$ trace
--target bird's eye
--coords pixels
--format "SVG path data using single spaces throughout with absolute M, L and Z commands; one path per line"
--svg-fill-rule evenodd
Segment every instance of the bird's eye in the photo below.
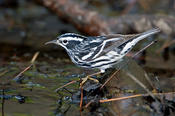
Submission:
M 67 44 L 69 42 L 66 40 L 61 41 L 64 43 L 62 44 Z

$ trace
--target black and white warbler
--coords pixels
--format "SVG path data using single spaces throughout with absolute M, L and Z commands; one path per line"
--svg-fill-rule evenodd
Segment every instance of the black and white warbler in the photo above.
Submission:
M 73 63 L 74 63 L 80 67 L 91 68 L 91 69 L 95 68 L 100 69 L 100 72 L 104 74 L 105 70 L 111 67 L 121 61 L 124 56 L 133 48 L 136 43 L 143 39 L 160 31 L 159 29 L 153 29 L 148 31 L 147 31 L 140 34 L 128 35 L 115 34 L 100 36 L 93 36 L 88 37 L 72 33 L 67 33 L 57 37 L 57 39 L 52 41 L 47 42 L 46 44 L 54 43 L 54 44 L 62 46 L 67 52 L 71 59 Z

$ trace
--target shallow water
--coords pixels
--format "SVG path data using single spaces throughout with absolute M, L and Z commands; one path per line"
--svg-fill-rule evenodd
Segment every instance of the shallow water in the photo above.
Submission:
M 4 100 L 1 106 L 1 113 L 3 109 L 4 115 L 14 116 L 16 115 L 21 116 L 25 115 L 29 116 L 36 115 L 67 115 L 67 116 L 71 114 L 73 116 L 80 115 L 79 106 L 80 98 L 80 94 L 79 83 L 74 83 L 59 91 L 55 93 L 55 89 L 73 80 L 79 80 L 79 78 L 96 71 L 79 68 L 73 64 L 70 60 L 66 58 L 62 59 L 58 58 L 53 58 L 51 54 L 45 56 L 51 56 L 49 57 L 43 57 L 42 53 L 35 62 L 33 66 L 28 70 L 23 73 L 19 78 L 18 82 L 13 80 L 16 76 L 18 74 L 28 66 L 30 65 L 30 61 L 26 60 L 31 58 L 32 54 L 27 57 L 25 56 L 16 56 L 13 58 L 6 60 L 2 58 L 5 62 L 1 63 L 0 74 L 0 85 L 1 95 L 0 99 Z M 88 99 L 85 98 L 94 99 L 96 95 L 98 99 L 106 99 L 125 96 L 132 95 L 140 93 L 146 93 L 145 90 L 136 83 L 129 77 L 125 74 L 128 72 L 132 73 L 135 76 L 151 90 L 152 89 L 149 83 L 145 80 L 144 76 L 145 72 L 142 67 L 141 67 L 131 60 L 116 76 L 116 77 L 106 85 L 105 90 L 101 92 L 101 95 L 96 92 L 92 94 L 84 92 L 84 104 L 88 103 Z M 83 115 L 98 115 L 102 114 L 108 116 L 119 114 L 127 115 L 132 112 L 136 112 L 135 115 L 139 115 L 147 111 L 151 113 L 151 109 L 146 109 L 143 107 L 147 107 L 150 105 L 146 105 L 148 101 L 143 99 L 142 97 L 114 102 L 105 103 L 101 103 L 97 105 L 90 105 L 87 109 L 85 108 L 82 112 Z M 150 71 L 150 78 L 158 88 L 165 92 L 172 92 L 175 86 L 174 84 L 174 80 L 172 76 L 164 78 L 167 74 L 172 75 L 171 71 L 164 74 L 154 72 L 160 72 L 159 68 L 154 67 L 148 63 L 147 65 L 144 65 L 146 69 Z M 155 78 L 156 73 L 159 78 L 158 83 Z M 126 59 L 118 65 L 123 65 L 127 59 Z M 94 90 L 91 88 L 92 84 L 90 84 L 90 89 Z M 148 68 L 152 66 L 152 69 Z M 110 72 L 109 74 L 106 76 L 110 76 Z M 164 68 L 161 69 L 164 70 Z

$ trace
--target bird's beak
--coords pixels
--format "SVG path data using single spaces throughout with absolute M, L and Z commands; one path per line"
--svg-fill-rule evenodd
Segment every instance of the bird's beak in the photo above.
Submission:
M 53 41 L 46 42 L 45 45 L 52 44 L 58 44 L 57 41 L 58 40 L 51 40 Z

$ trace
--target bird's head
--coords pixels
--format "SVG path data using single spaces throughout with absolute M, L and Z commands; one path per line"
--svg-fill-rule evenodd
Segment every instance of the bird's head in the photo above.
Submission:
M 58 36 L 56 40 L 53 40 L 45 43 L 46 45 L 51 43 L 62 46 L 64 48 L 67 50 L 71 50 L 72 49 L 77 45 L 81 43 L 82 41 L 86 39 L 86 38 L 87 37 L 76 34 L 72 33 L 67 33 L 65 34 L 64 34 L 60 36 Z

